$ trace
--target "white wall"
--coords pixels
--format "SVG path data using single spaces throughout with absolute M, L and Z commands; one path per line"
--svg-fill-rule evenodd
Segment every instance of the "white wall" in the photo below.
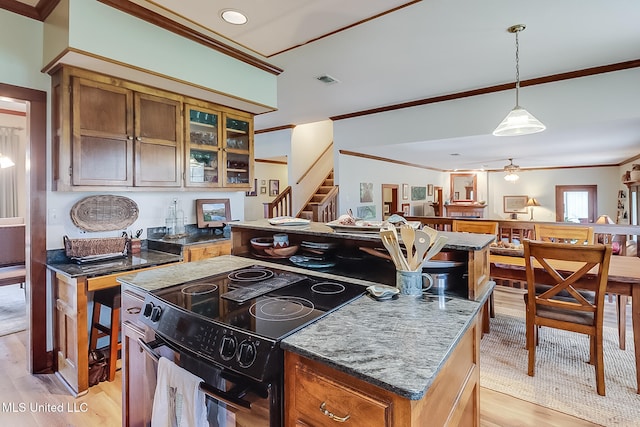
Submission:
M 376 212 L 376 220 L 382 220 L 382 184 L 398 184 L 398 200 L 400 204 L 409 203 L 412 207 L 412 215 L 416 206 L 424 207 L 425 203 L 433 200 L 433 196 L 427 196 L 426 200 L 411 200 L 411 195 L 405 200 L 402 193 L 402 184 L 408 184 L 410 189 L 413 185 L 425 187 L 429 184 L 448 188 L 448 179 L 446 174 L 429 170 L 346 155 L 337 155 L 336 168 L 340 170 L 339 183 L 340 188 L 339 197 L 339 214 L 345 213 L 348 209 L 352 209 L 353 213 L 357 214 L 358 207 L 374 205 Z M 373 203 L 360 202 L 360 183 L 373 183 Z M 442 183 L 446 182 L 446 186 Z
M 549 170 L 539 170 L 523 171 L 519 173 L 520 179 L 514 183 L 510 183 L 504 180 L 504 172 L 493 172 L 488 174 L 488 206 L 485 212 L 489 218 L 509 218 L 510 214 L 503 212 L 503 195 L 523 195 L 536 198 L 541 206 L 534 208 L 534 219 L 541 221 L 555 221 L 555 185 L 597 185 L 597 208 L 596 217 L 605 213 L 615 220 L 617 207 L 617 194 L 620 187 L 619 167 L 599 167 L 597 168 L 580 168 Z M 529 219 L 530 214 L 518 214 L 518 219 Z
M 264 203 L 272 202 L 275 197 L 270 195 L 269 180 L 279 180 L 279 188 L 281 192 L 288 184 L 288 166 L 284 164 L 267 163 L 261 162 L 255 162 L 255 179 L 257 179 L 256 196 L 246 196 L 244 200 L 244 207 L 245 221 L 254 220 L 264 218 Z M 263 188 L 267 191 L 264 193 L 260 192 Z

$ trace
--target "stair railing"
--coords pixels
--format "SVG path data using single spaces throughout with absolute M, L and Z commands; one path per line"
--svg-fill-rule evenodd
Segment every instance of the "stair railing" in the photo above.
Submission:
M 297 180 L 296 185 L 300 184 L 305 177 L 310 173 L 324 156 L 325 154 L 331 150 L 332 150 L 333 146 L 333 142 L 331 142 L 315 160 L 301 176 L 301 177 Z
M 291 186 L 287 186 L 273 201 L 267 203 L 263 203 L 264 213 L 264 218 L 272 218 L 280 216 L 292 216 L 292 190 Z
M 324 197 L 320 202 L 315 203 L 311 203 L 313 215 L 312 221 L 326 223 L 335 220 L 337 217 L 337 199 L 340 187 L 334 186 Z

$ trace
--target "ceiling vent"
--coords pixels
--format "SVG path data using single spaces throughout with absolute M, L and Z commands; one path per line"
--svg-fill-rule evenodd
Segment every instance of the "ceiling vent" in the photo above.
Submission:
M 316 79 L 326 84 L 332 84 L 339 83 L 340 81 L 329 75 L 325 75 L 327 74 L 316 77 Z

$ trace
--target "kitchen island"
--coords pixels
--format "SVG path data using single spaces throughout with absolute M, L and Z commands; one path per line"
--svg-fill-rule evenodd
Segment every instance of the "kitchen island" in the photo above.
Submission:
M 425 425 L 427 419 L 430 425 L 478 425 L 479 415 L 478 353 L 480 334 L 478 315 L 489 292 L 473 300 L 452 296 L 425 295 L 419 298 L 401 295 L 397 300 L 378 302 L 365 295 L 286 338 L 281 343 L 285 352 L 285 425 L 293 425 L 299 421 L 320 425 L 335 423 L 320 408 L 324 402 L 325 411 L 343 416 L 341 409 L 364 411 L 369 418 L 359 420 L 356 425 L 412 426 Z M 123 293 L 129 288 L 139 292 L 151 291 L 253 265 L 271 266 L 310 276 L 317 276 L 367 286 L 374 282 L 301 269 L 297 267 L 234 256 L 222 256 L 215 258 L 122 276 L 117 279 L 123 286 Z M 123 385 L 135 383 L 136 369 L 127 369 L 128 361 L 123 359 L 124 372 Z M 304 396 L 318 384 L 322 384 L 320 391 L 338 399 L 340 404 L 328 398 L 314 403 L 323 394 L 312 393 L 311 401 Z M 312 406 L 308 413 L 301 402 Z M 135 345 L 135 341 L 125 341 L 125 345 Z M 126 398 L 122 410 L 128 411 Z M 487 291 L 491 291 L 493 284 L 488 284 Z M 143 406 L 138 399 L 136 405 Z

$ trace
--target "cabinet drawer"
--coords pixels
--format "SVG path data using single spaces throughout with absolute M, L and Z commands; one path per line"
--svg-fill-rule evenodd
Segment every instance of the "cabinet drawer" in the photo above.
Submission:
M 144 324 L 139 319 L 139 315 L 143 308 L 144 302 L 144 297 L 126 288 L 122 290 L 121 313 L 121 321 L 123 324 L 127 322 L 132 325 L 137 326 L 144 330 Z
M 215 257 L 222 255 L 227 255 L 231 253 L 231 245 L 230 241 L 227 241 L 223 243 L 218 243 L 206 245 L 196 246 L 191 247 L 187 248 L 187 256 L 184 258 L 189 262 Z
M 338 417 L 349 417 L 347 424 L 351 426 L 365 426 L 370 427 L 387 426 L 390 418 L 390 403 L 381 401 L 373 396 L 338 381 L 313 370 L 306 366 L 297 363 L 295 371 L 295 386 L 296 392 L 293 398 L 293 403 L 297 420 L 303 425 L 320 426 L 333 426 L 340 424 L 322 411 L 321 407 Z

